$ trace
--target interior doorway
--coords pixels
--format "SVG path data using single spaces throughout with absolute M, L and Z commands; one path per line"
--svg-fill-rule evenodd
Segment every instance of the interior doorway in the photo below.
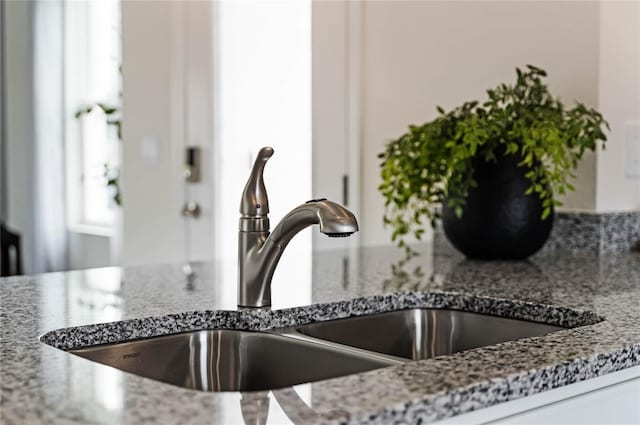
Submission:
M 237 254 L 237 235 L 240 197 L 258 150 L 264 146 L 272 146 L 276 152 L 265 167 L 265 182 L 269 198 L 271 224 L 272 229 L 287 212 L 312 197 L 311 79 L 311 0 L 275 2 L 216 2 L 214 9 L 214 106 L 214 175 L 213 179 L 215 251 L 218 258 L 234 258 Z M 294 304 L 309 303 L 311 294 L 311 229 L 302 232 L 293 239 L 284 254 L 274 277 L 274 299 L 287 299 Z M 222 282 L 232 282 L 221 295 L 235 301 L 235 283 L 237 279 L 237 268 L 235 262 L 225 262 L 230 265 L 223 269 Z M 277 283 L 295 276 L 295 282 Z

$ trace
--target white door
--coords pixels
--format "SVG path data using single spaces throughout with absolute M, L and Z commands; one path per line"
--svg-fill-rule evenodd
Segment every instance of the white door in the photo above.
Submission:
M 214 172 L 216 164 L 214 154 L 214 127 L 213 123 L 214 109 L 214 35 L 213 30 L 214 6 L 212 2 L 170 2 L 173 8 L 174 30 L 173 38 L 175 43 L 173 60 L 174 90 L 174 109 L 172 114 L 174 123 L 175 156 L 177 160 L 183 188 L 182 203 L 177 209 L 183 220 L 183 246 L 185 262 L 208 260 L 214 257 L 214 237 L 216 233 L 214 225 L 214 195 L 215 187 Z
M 272 226 L 276 224 L 289 210 L 313 197 L 326 197 L 341 203 L 345 200 L 343 177 L 349 174 L 347 206 L 357 214 L 358 161 L 357 106 L 352 100 L 358 92 L 358 74 L 357 43 L 348 43 L 358 29 L 350 10 L 359 7 L 346 2 L 285 1 L 275 2 L 123 2 L 124 153 L 123 180 L 125 193 L 123 255 L 125 264 L 133 264 L 205 260 L 215 257 L 235 258 L 237 250 L 237 227 L 239 200 L 255 154 L 261 146 L 274 146 L 275 154 L 266 167 L 265 178 L 270 200 Z M 282 260 L 310 270 L 311 234 L 318 234 L 317 229 L 308 229 L 295 238 Z M 183 177 L 187 147 L 200 147 L 200 181 L 190 183 Z M 315 248 L 335 248 L 346 242 L 317 236 L 314 241 Z M 182 213 L 183 208 L 190 203 L 199 207 L 199 215 Z M 306 252 L 304 259 L 288 259 L 290 252 Z M 226 274 L 223 280 L 235 282 L 234 270 Z
M 123 216 L 122 261 L 124 265 L 170 263 L 209 259 L 213 257 L 213 201 L 211 181 L 212 177 L 213 117 L 213 37 L 212 32 L 213 4 L 209 2 L 122 2 L 123 64 L 123 137 L 122 150 Z M 193 146 L 201 148 L 201 176 L 199 182 L 188 182 L 184 177 L 186 148 Z M 183 208 L 190 202 L 197 204 L 200 214 L 183 215 Z

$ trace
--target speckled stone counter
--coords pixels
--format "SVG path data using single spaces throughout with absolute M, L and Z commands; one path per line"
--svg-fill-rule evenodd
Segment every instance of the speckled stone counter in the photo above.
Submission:
M 403 264 L 401 252 L 392 247 L 318 253 L 285 254 L 273 280 L 273 311 L 241 312 L 235 311 L 235 260 L 194 264 L 195 275 L 187 278 L 179 265 L 130 268 L 115 268 L 0 279 L 0 385 L 0 424 L 61 423 L 139 424 L 154 423 L 224 424 L 259 423 L 268 415 L 268 423 L 402 423 L 428 422 L 523 397 L 640 364 L 640 254 L 601 256 L 538 256 L 527 262 L 484 263 L 467 260 L 452 252 L 440 252 L 434 256 L 425 245 L 423 254 Z M 139 377 L 77 357 L 38 341 L 41 334 L 48 343 L 64 348 L 186 330 L 218 327 L 260 329 L 403 308 L 414 306 L 449 307 L 579 327 L 550 334 L 348 376 L 269 392 L 239 393 L 208 393 L 185 389 Z M 72 327 L 79 329 L 56 332 L 49 331 Z

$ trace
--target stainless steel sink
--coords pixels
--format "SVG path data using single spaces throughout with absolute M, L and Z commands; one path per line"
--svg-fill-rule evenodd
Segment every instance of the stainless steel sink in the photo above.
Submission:
M 183 387 L 206 391 L 245 391 L 274 389 L 361 372 L 398 364 L 381 356 L 350 350 L 342 350 L 326 345 L 270 334 L 229 330 L 209 330 L 156 337 L 128 342 L 102 345 L 69 351 L 74 354 L 127 372 Z
M 362 372 L 415 360 L 425 359 L 517 339 L 542 335 L 564 329 L 558 326 L 460 311 L 435 309 L 412 309 L 322 322 L 273 330 L 268 332 L 253 332 L 234 330 L 206 330 L 89 347 L 69 351 L 76 355 L 138 375 L 179 386 L 204 391 L 247 391 L 275 389 Z
M 419 360 L 518 339 L 543 335 L 548 333 L 565 329 L 561 327 L 540 323 L 452 310 L 434 309 L 411 309 L 323 322 L 295 327 L 295 331 L 311 337 L 381 353 L 413 360 Z

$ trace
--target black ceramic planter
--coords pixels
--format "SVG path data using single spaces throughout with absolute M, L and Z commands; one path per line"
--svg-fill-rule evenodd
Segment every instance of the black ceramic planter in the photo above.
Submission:
M 547 240 L 551 231 L 554 217 L 553 211 L 545 220 L 541 219 L 543 208 L 538 194 L 527 195 L 523 194 L 532 183 L 524 176 L 530 168 L 517 166 L 519 159 L 513 155 L 498 157 L 497 162 L 486 162 L 480 158 L 475 159 L 473 163 L 475 179 L 478 187 L 470 189 L 462 217 L 457 219 L 453 210 L 444 206 L 443 211 L 443 226 L 446 236 L 457 249 L 470 258 L 489 260 L 513 260 L 527 258 L 539 250 Z

